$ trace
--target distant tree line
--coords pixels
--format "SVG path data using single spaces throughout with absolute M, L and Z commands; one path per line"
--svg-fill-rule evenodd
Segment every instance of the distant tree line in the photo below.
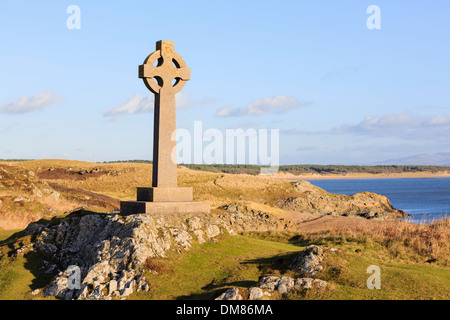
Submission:
M 380 174 L 422 172 L 438 172 L 450 170 L 450 167 L 442 166 L 432 166 L 410 165 L 382 165 L 370 166 L 348 165 L 288 165 L 284 166 L 280 166 L 279 171 L 295 174 L 309 174 L 313 173 L 324 174 L 336 174 L 359 173 Z
M 153 162 L 149 160 L 120 160 L 116 161 L 106 161 L 102 163 L 141 163 L 152 164 Z
M 352 165 L 283 165 L 279 167 L 279 171 L 296 175 L 307 174 L 319 174 L 324 175 L 331 174 L 339 175 L 355 173 L 382 174 L 403 173 L 435 173 L 450 170 L 450 166 L 409 165 L 378 165 L 374 166 Z M 212 164 L 208 165 L 204 164 L 179 164 L 190 169 L 210 172 L 236 174 L 245 174 L 256 175 L 260 174 L 262 166 L 256 165 L 245 165 L 239 164 L 235 165 L 227 164 Z M 141 163 L 152 164 L 152 161 L 146 160 L 125 160 L 121 161 L 116 161 L 102 162 L 105 163 Z M 10 161 L 22 161 L 20 160 L 7 160 Z
M 338 175 L 354 173 L 385 174 L 397 173 L 426 172 L 435 173 L 450 170 L 450 166 L 432 166 L 410 165 L 385 165 L 369 166 L 347 165 L 284 165 L 279 167 L 279 171 L 289 173 L 296 175 L 307 174 L 320 174 L 324 175 L 329 174 L 334 174 Z M 239 165 L 217 164 L 208 165 L 190 164 L 183 164 L 185 167 L 196 170 L 237 174 L 244 174 L 258 175 L 261 170 L 261 166 L 255 165 Z
M 279 171 L 296 175 L 307 174 L 319 174 L 324 175 L 331 174 L 339 175 L 355 173 L 381 174 L 404 173 L 435 173 L 445 171 L 450 171 L 450 166 L 409 165 L 378 165 L 374 166 L 352 165 L 283 165 L 279 167 Z M 208 165 L 202 164 L 179 164 L 190 169 L 210 172 L 236 174 L 245 174 L 256 175 L 260 174 L 262 166 L 256 165 L 245 165 L 239 164 L 235 165 L 227 164 L 212 164 Z M 102 163 L 139 163 L 152 164 L 153 162 L 149 160 L 120 160 L 118 161 L 106 161 Z M 31 159 L 0 159 L 0 161 L 5 161 L 16 162 L 33 160 Z

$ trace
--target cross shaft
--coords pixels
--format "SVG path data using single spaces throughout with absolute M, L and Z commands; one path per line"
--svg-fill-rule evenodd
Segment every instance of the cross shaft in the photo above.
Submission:
M 156 45 L 156 51 L 149 55 L 144 62 L 144 64 L 139 66 L 139 77 L 142 78 L 148 89 L 155 94 L 154 123 L 153 154 L 153 174 L 152 187 L 177 187 L 176 156 L 176 139 L 175 135 L 176 125 L 176 117 L 175 94 L 181 90 L 190 78 L 190 68 L 187 67 L 181 56 L 174 51 L 174 41 L 158 41 Z M 177 81 L 172 85 L 173 80 Z M 156 66 L 154 64 L 158 62 Z

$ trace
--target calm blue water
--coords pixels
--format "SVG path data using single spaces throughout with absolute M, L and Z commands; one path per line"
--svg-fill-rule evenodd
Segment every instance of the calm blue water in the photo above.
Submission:
M 309 180 L 309 182 L 331 193 L 351 195 L 360 192 L 372 192 L 386 196 L 395 208 L 403 210 L 413 216 L 409 218 L 411 222 L 422 223 L 426 223 L 435 220 L 441 219 L 447 215 L 450 216 L 450 178 L 401 178 L 397 179 L 352 179 L 330 180 Z

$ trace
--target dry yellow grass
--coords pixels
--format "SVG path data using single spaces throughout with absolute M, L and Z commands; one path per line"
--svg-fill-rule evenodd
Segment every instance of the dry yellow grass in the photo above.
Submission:
M 338 228 L 326 229 L 311 233 L 308 237 L 320 239 L 329 237 L 336 239 L 355 239 L 359 243 L 376 242 L 381 244 L 388 249 L 390 253 L 396 257 L 410 261 L 415 258 L 421 257 L 421 262 L 426 259 L 444 266 L 450 266 L 450 217 L 427 224 L 417 224 L 404 221 L 365 221 L 365 223 L 354 225 L 342 225 Z
M 8 207 L 6 201 L 0 207 L 0 227 L 6 229 L 24 228 L 30 222 L 46 217 L 50 214 L 57 215 L 81 206 L 97 211 L 110 211 L 111 207 L 107 210 L 100 205 L 95 206 L 95 201 L 89 201 L 90 197 L 97 198 L 94 194 L 86 194 L 89 192 L 117 199 L 116 209 L 120 200 L 136 200 L 136 187 L 150 187 L 152 183 L 151 174 L 153 165 L 137 163 L 105 163 L 107 164 L 67 160 L 50 159 L 19 162 L 0 162 L 6 170 L 17 178 L 10 178 L 8 183 L 15 188 L 0 189 L 0 197 L 24 197 L 32 201 L 22 209 L 11 201 Z M 277 180 L 269 178 L 246 175 L 235 175 L 197 171 L 178 166 L 178 185 L 185 187 L 194 187 L 194 200 L 209 200 L 213 209 L 224 204 L 245 201 L 248 207 L 282 216 L 286 212 L 273 207 L 276 201 L 280 198 L 296 192 L 288 181 Z M 58 200 L 34 194 L 29 190 L 24 190 L 23 186 L 28 186 L 32 184 L 40 188 L 50 185 L 63 195 Z M 49 209 L 47 213 L 41 212 L 43 207 Z M 90 174 L 77 174 L 84 171 Z
M 248 175 L 241 175 L 221 174 L 191 170 L 179 165 L 178 170 L 179 186 L 188 187 L 194 187 L 194 200 L 209 200 L 216 206 L 231 201 L 244 200 L 262 203 L 269 203 L 290 192 L 294 192 L 289 182 L 286 181 Z M 98 193 L 122 200 L 135 200 L 137 187 L 150 187 L 152 182 L 151 175 L 153 165 L 136 163 L 124 163 L 104 164 L 65 160 L 36 160 L 16 163 L 13 164 L 24 169 L 36 172 L 44 171 L 53 168 L 70 169 L 74 171 L 89 170 L 96 168 L 106 171 L 118 171 L 120 175 L 104 175 L 94 178 L 87 178 L 83 180 L 54 180 L 59 184 L 72 188 L 77 188 Z

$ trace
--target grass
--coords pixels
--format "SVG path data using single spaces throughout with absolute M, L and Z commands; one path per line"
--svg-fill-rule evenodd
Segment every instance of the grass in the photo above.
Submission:
M 32 298 L 30 292 L 36 289 L 41 288 L 48 284 L 54 276 L 54 274 L 45 274 L 41 268 L 42 264 L 42 256 L 36 253 L 28 253 L 15 259 L 11 259 L 5 255 L 0 258 L 0 300 L 28 300 Z
M 178 173 L 179 187 L 194 187 L 194 200 L 209 200 L 216 206 L 230 201 L 234 202 L 240 199 L 262 203 L 274 204 L 281 197 L 285 197 L 294 192 L 289 182 L 269 178 L 257 177 L 245 174 L 228 175 L 224 174 L 190 170 L 179 166 Z M 104 175 L 97 177 L 78 180 L 68 179 L 49 180 L 69 188 L 76 188 L 101 194 L 114 198 L 124 200 L 135 200 L 137 187 L 152 186 L 151 175 L 152 165 L 145 163 L 112 163 L 102 164 L 78 161 L 60 160 L 35 160 L 33 161 L 21 162 L 14 164 L 23 170 L 32 171 L 37 173 L 52 169 L 66 169 L 70 168 L 74 171 L 90 170 L 96 167 L 105 171 L 109 170 L 120 172 L 120 175 Z
M 286 273 L 285 265 L 277 269 L 267 265 L 277 265 L 277 261 L 300 250 L 299 246 L 239 236 L 228 236 L 222 235 L 220 241 L 207 243 L 200 245 L 196 243 L 190 251 L 182 254 L 173 252 L 165 259 L 157 259 L 152 263 L 158 265 L 161 272 L 157 275 L 148 272 L 146 276 L 151 286 L 150 294 L 135 295 L 137 299 L 213 299 L 226 289 L 234 286 L 245 288 L 257 285 L 261 272 Z
M 311 235 L 285 232 L 245 232 L 236 236 L 224 235 L 219 236 L 217 241 L 201 244 L 194 242 L 190 251 L 180 253 L 171 250 L 166 258 L 149 259 L 146 263 L 146 276 L 151 288 L 148 293 L 134 293 L 129 299 L 152 300 L 209 300 L 214 299 L 227 289 L 233 287 L 238 287 L 244 295 L 250 287 L 257 286 L 259 277 L 265 275 L 289 276 L 295 278 L 300 276 L 288 268 L 295 255 L 307 245 L 314 243 L 339 249 L 336 253 L 329 253 L 323 263 L 324 268 L 316 277 L 329 282 L 329 288 L 321 291 L 292 292 L 282 297 L 277 293 L 272 293 L 271 299 L 338 299 L 389 299 L 450 299 L 450 268 L 440 265 L 414 261 L 399 257 L 384 242 L 350 236 Z M 12 259 L 5 250 L 27 245 L 31 239 L 27 237 L 13 237 L 1 242 L 3 254 L 0 260 L 0 299 L 42 299 L 42 294 L 33 297 L 30 292 L 49 283 L 53 275 L 45 274 L 40 268 L 43 258 L 34 252 Z M 381 270 L 381 290 L 369 290 L 366 286 L 366 280 L 370 275 L 365 272 L 370 265 L 378 265 Z
M 196 244 L 189 252 L 181 254 L 173 253 L 166 259 L 155 259 L 151 265 L 159 270 L 158 274 L 147 274 L 151 289 L 150 294 L 137 294 L 132 297 L 137 299 L 214 299 L 228 288 L 237 286 L 244 292 L 249 288 L 257 285 L 259 277 L 263 275 L 281 275 L 299 277 L 288 266 L 297 252 L 313 242 L 308 240 L 300 240 L 299 235 L 276 232 L 252 232 L 237 236 L 225 236 L 217 242 L 200 245 Z M 350 238 L 346 240 L 319 237 L 315 240 L 339 249 L 337 253 L 329 254 L 323 263 L 324 269 L 316 277 L 329 282 L 329 288 L 322 291 L 293 292 L 283 297 L 273 292 L 271 299 L 336 299 L 340 300 L 383 299 L 450 299 L 450 268 L 441 266 L 401 260 L 391 254 L 387 248 L 380 244 L 374 243 L 365 246 L 356 240 Z M 381 290 L 371 290 L 366 287 L 366 280 L 371 275 L 365 272 L 370 265 L 378 265 L 381 270 Z M 361 252 L 355 252 L 355 248 L 359 248 Z
M 5 230 L 1 228 L 0 229 L 0 241 L 6 240 L 8 238 L 15 233 L 21 230 Z

